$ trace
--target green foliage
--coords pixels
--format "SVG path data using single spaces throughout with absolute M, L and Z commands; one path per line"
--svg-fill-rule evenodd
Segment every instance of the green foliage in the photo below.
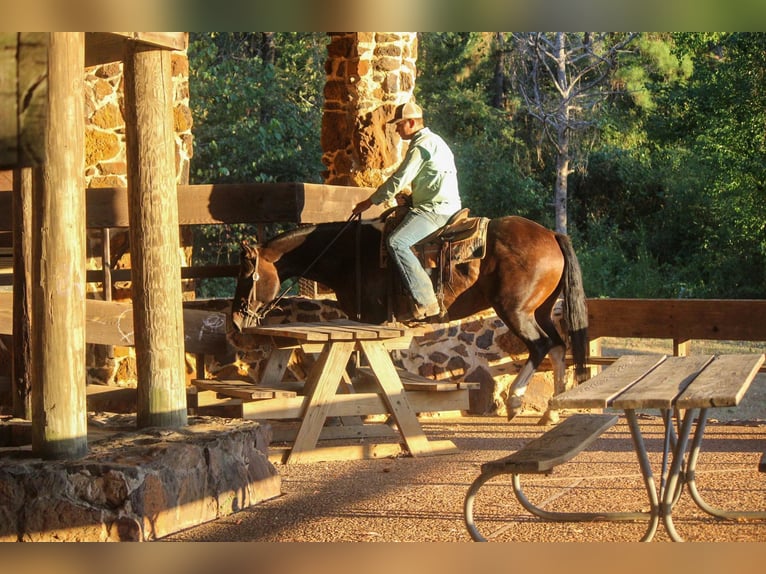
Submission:
M 766 33 L 643 33 L 620 56 L 602 102 L 586 110 L 593 127 L 577 143 L 577 168 L 569 177 L 569 230 L 578 252 L 588 296 L 635 297 L 766 298 Z M 314 33 L 193 33 L 190 46 L 191 100 L 195 121 L 195 150 L 191 176 L 193 182 L 321 181 L 321 99 L 325 83 L 326 35 Z M 509 33 L 419 33 L 417 96 L 425 111 L 427 124 L 449 142 L 455 154 L 464 204 L 478 215 L 520 214 L 552 227 L 556 150 L 541 139 L 542 130 L 511 87 L 514 59 Z M 233 260 L 238 250 L 238 238 L 256 233 L 269 236 L 276 230 L 220 226 L 199 232 L 195 257 L 220 264 Z M 210 288 L 228 297 L 232 288 Z
M 548 205 L 549 193 L 533 176 L 534 159 L 526 142 L 518 136 L 513 114 L 493 106 L 489 87 L 493 80 L 492 37 L 486 34 L 472 33 L 420 34 L 419 76 L 416 88 L 416 97 L 423 106 L 428 125 L 449 142 L 455 155 L 463 204 L 476 215 L 496 216 L 518 214 L 540 221 L 549 221 L 553 218 Z
M 192 183 L 276 182 L 280 181 L 321 182 L 321 122 L 326 36 L 315 33 L 192 33 L 190 37 L 190 103 L 194 119 L 194 150 L 190 178 Z M 281 227 L 272 225 L 258 229 L 254 226 L 236 225 L 196 226 L 194 240 L 194 263 L 228 264 L 237 262 L 240 239 L 257 237 L 264 239 L 276 233 Z M 206 279 L 197 287 L 199 297 L 231 296 L 233 285 L 232 279 Z
M 631 65 L 642 59 L 647 63 L 644 89 L 651 106 L 639 106 L 639 100 L 617 99 L 602 125 L 602 138 L 591 154 L 587 172 L 578 176 L 576 198 L 570 203 L 584 242 L 583 251 L 600 252 L 609 244 L 618 245 L 616 251 L 625 255 L 625 269 L 612 271 L 628 278 L 643 266 L 636 254 L 642 250 L 663 271 L 660 285 L 673 296 L 708 298 L 762 298 L 766 296 L 766 172 L 763 164 L 766 105 L 763 88 L 766 71 L 766 37 L 762 34 L 673 34 L 661 50 L 646 49 L 646 37 L 641 45 L 645 53 L 631 61 Z M 654 62 L 671 62 L 680 72 L 674 76 L 661 73 Z M 610 226 L 615 238 L 607 244 L 602 233 Z M 586 274 L 594 274 L 593 286 L 602 272 L 583 268 Z
M 253 38 L 259 33 L 248 33 L 238 42 L 226 33 L 192 33 L 189 51 L 190 66 L 191 106 L 195 121 L 195 146 L 191 180 L 208 183 L 232 182 L 321 181 L 321 97 L 324 80 L 325 39 L 320 34 L 274 33 L 275 56 L 272 63 L 253 47 Z

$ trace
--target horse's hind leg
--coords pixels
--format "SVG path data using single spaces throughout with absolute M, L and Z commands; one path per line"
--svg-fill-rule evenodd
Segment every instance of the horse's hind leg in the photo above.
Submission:
M 536 309 L 533 316 L 518 312 L 511 317 L 505 314 L 500 317 L 524 343 L 529 351 L 529 358 L 510 386 L 504 400 L 508 420 L 514 418 L 521 410 L 523 397 L 526 392 L 529 382 L 546 355 L 550 355 L 554 369 L 554 393 L 562 392 L 566 382 L 565 344 L 557 330 L 552 318 L 552 310 L 557 298 L 553 293 L 545 302 Z M 548 409 L 540 420 L 541 424 L 555 423 L 558 419 L 558 414 Z
M 554 297 L 550 302 L 546 302 L 538 311 L 537 316 L 538 322 L 543 330 L 548 334 L 551 340 L 551 347 L 547 354 L 551 360 L 553 369 L 554 386 L 553 395 L 557 395 L 567 390 L 566 367 L 565 357 L 566 345 L 555 325 L 552 312 L 556 301 Z M 538 424 L 556 424 L 559 420 L 559 415 L 557 411 L 548 408 L 540 420 Z
M 529 357 L 507 390 L 502 392 L 495 400 L 502 399 L 506 408 L 507 419 L 510 420 L 520 413 L 522 405 L 522 400 L 532 376 L 550 349 L 552 344 L 551 339 L 539 325 L 533 316 L 528 314 L 517 313 L 511 316 L 498 311 L 498 315 L 515 335 L 520 338 L 529 351 Z

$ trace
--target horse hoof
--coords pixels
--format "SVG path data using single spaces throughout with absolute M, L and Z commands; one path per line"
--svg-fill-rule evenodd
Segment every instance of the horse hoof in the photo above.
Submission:
M 513 395 L 508 398 L 506 402 L 507 420 L 509 421 L 516 417 L 522 410 L 522 398 L 518 396 Z
M 541 418 L 537 424 L 543 426 L 552 425 L 557 425 L 560 421 L 559 413 L 556 411 L 552 411 L 548 410 Z

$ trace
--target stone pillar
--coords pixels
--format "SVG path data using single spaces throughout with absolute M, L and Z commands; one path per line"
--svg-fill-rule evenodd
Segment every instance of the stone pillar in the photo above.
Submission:
M 417 33 L 397 32 L 350 32 L 346 33 L 331 33 L 326 65 L 325 106 L 322 127 L 323 164 L 328 168 L 323 175 L 327 184 L 377 187 L 401 161 L 403 147 L 393 128 L 385 123 L 392 117 L 396 105 L 408 101 L 412 96 L 415 84 L 417 52 Z

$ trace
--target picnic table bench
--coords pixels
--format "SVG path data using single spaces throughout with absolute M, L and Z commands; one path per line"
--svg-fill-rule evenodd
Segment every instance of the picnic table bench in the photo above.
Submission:
M 763 354 L 731 354 L 714 356 L 698 355 L 674 357 L 651 355 L 626 355 L 590 380 L 550 400 L 550 407 L 556 409 L 621 409 L 625 413 L 649 501 L 649 512 L 592 512 L 572 513 L 544 511 L 527 501 L 520 486 L 519 474 L 550 472 L 554 467 L 570 460 L 614 424 L 614 414 L 575 414 L 510 456 L 482 465 L 481 473 L 468 490 L 464 505 L 464 519 L 472 538 L 477 541 L 486 541 L 476 525 L 474 501 L 480 487 L 497 474 L 512 473 L 515 496 L 528 511 L 544 519 L 564 521 L 613 520 L 648 520 L 649 524 L 641 541 L 651 541 L 661 521 L 673 541 L 682 541 L 673 524 L 672 511 L 686 486 L 693 501 L 705 512 L 720 519 L 731 520 L 766 519 L 766 510 L 730 510 L 714 507 L 704 500 L 697 488 L 695 474 L 707 420 L 707 411 L 711 408 L 737 406 L 766 358 Z M 665 429 L 659 487 L 656 482 L 635 411 L 659 408 Z M 759 470 L 764 471 L 766 453 L 759 464 Z

